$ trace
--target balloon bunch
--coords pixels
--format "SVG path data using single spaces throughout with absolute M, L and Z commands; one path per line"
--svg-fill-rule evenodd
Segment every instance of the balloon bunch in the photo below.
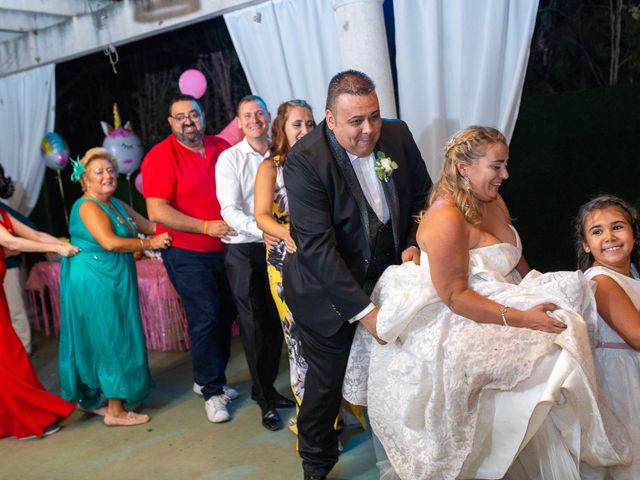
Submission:
M 130 121 L 122 125 L 116 102 L 113 106 L 114 125 L 112 126 L 102 120 L 100 123 L 105 136 L 103 147 L 113 154 L 118 164 L 118 172 L 125 175 L 129 183 L 129 192 L 130 202 L 132 202 L 131 181 L 131 176 L 139 167 L 144 154 L 142 143 L 138 136 L 134 133 Z M 48 132 L 42 140 L 40 146 L 42 159 L 46 166 L 56 171 L 60 193 L 63 203 L 65 218 L 68 226 L 68 215 L 65 203 L 64 192 L 61 176 L 61 172 L 69 162 L 69 148 L 65 140 L 58 134 L 54 132 Z M 180 92 L 192 96 L 197 99 L 203 96 L 207 88 L 207 81 L 203 73 L 195 69 L 187 69 L 180 75 L 178 83 Z M 142 195 L 143 189 L 142 175 L 140 172 L 136 177 L 134 182 L 136 190 Z

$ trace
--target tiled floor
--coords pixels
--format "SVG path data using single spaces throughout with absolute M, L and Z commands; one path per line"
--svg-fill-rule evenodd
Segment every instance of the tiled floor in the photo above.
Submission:
M 17 480 L 184 479 L 210 480 L 279 479 L 293 480 L 302 479 L 302 471 L 295 447 L 295 437 L 286 429 L 271 433 L 260 425 L 260 409 L 249 399 L 250 387 L 248 372 L 239 340 L 233 339 L 232 356 L 227 372 L 230 383 L 238 388 L 242 396 L 230 404 L 233 421 L 215 425 L 207 422 L 202 399 L 192 392 L 191 361 L 188 353 L 172 353 L 150 352 L 150 363 L 156 386 L 140 409 L 152 416 L 152 421 L 145 426 L 112 428 L 103 426 L 101 419 L 75 411 L 59 433 L 44 439 L 25 441 L 6 439 L 0 441 L 0 479 Z M 355 429 L 344 433 L 345 449 L 337 466 L 329 476 L 333 479 L 372 480 L 378 478 L 370 433 Z M 57 341 L 36 334 L 32 361 L 45 387 L 56 393 L 59 388 L 57 373 Z M 288 371 L 284 355 L 276 387 L 287 394 Z M 285 422 L 293 411 L 281 410 Z

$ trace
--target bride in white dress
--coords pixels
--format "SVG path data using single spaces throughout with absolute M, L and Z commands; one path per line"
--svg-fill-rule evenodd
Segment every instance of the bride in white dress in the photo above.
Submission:
M 388 478 L 414 480 L 533 478 L 577 480 L 580 460 L 591 465 L 614 465 L 629 461 L 625 434 L 609 435 L 606 428 L 619 426 L 605 411 L 599 411 L 590 335 L 594 334 L 596 314 L 592 293 L 581 272 L 544 273 L 530 272 L 505 204 L 497 190 L 507 177 L 508 150 L 504 136 L 493 128 L 472 126 L 457 134 L 445 146 L 445 167 L 431 194 L 429 210 L 423 214 L 417 236 L 421 251 L 421 266 L 409 263 L 386 270 L 373 293 L 373 302 L 378 305 L 377 336 L 388 344 L 380 345 L 361 327 L 356 333 L 343 388 L 345 398 L 354 404 L 367 405 L 373 430 L 385 450 L 391 466 Z

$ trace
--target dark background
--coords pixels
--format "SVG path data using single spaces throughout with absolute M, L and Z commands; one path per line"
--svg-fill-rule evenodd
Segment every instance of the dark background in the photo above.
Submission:
M 639 201 L 640 156 L 636 146 L 640 121 L 640 10 L 627 0 L 540 0 L 535 30 L 519 116 L 510 146 L 510 178 L 501 189 L 523 241 L 526 256 L 532 267 L 543 271 L 575 268 L 572 222 L 579 205 L 598 193 L 606 192 L 618 195 L 635 204 Z M 146 150 L 170 133 L 166 119 L 168 101 L 178 93 L 177 79 L 186 68 L 197 68 L 206 74 L 209 85 L 202 100 L 207 115 L 208 133 L 216 133 L 233 118 L 233 107 L 242 96 L 251 93 L 222 17 L 168 33 L 119 47 L 115 74 L 107 57 L 102 52 L 56 65 L 57 102 L 55 131 L 67 140 L 73 157 L 103 142 L 100 120 L 113 124 L 112 103 L 118 102 L 122 123 L 130 119 Z M 42 191 L 31 217 L 40 228 L 58 235 L 67 235 L 61 198 L 54 172 L 48 169 Z M 144 213 L 144 202 L 133 186 L 134 173 L 130 185 L 122 175 L 116 196 L 128 201 L 131 195 L 134 207 Z M 79 185 L 69 181 L 70 166 L 62 174 L 67 210 L 81 194 Z M 384 0 L 387 34 L 393 39 L 393 5 L 391 0 Z M 394 45 L 391 39 L 390 50 L 393 59 Z

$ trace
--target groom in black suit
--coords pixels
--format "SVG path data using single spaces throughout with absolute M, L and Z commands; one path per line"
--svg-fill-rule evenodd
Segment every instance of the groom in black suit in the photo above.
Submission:
M 285 259 L 283 284 L 285 299 L 301 331 L 303 355 L 308 364 L 303 401 L 298 418 L 299 448 L 306 479 L 324 479 L 338 460 L 338 437 L 333 425 L 339 410 L 343 378 L 357 320 L 376 338 L 377 307 L 371 303 L 369 296 L 380 275 L 390 265 L 410 260 L 419 261 L 419 250 L 416 245 L 415 234 L 417 227 L 415 216 L 425 207 L 428 190 L 431 184 L 424 162 L 409 130 L 404 122 L 382 120 L 374 84 L 366 74 L 352 70 L 338 73 L 329 84 L 325 121 L 295 144 L 285 160 L 284 175 L 291 217 L 291 234 L 298 247 L 297 252 Z

